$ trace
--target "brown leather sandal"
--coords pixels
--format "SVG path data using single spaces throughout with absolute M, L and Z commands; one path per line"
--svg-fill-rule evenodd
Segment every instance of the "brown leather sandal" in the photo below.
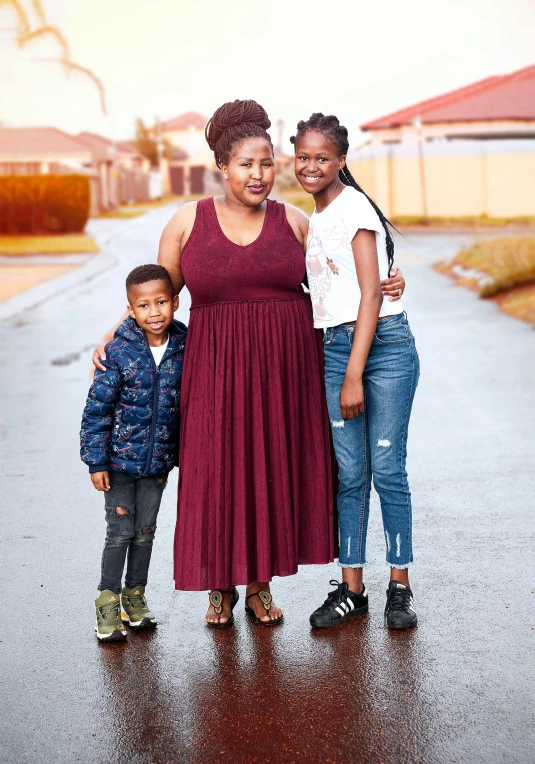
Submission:
M 228 593 L 233 593 L 230 601 L 231 613 L 239 600 L 239 593 L 235 587 L 229 587 L 231 588 L 214 590 L 209 592 L 209 601 L 219 618 L 220 614 L 221 616 L 223 601 L 223 594 Z M 221 629 L 231 627 L 234 623 L 234 616 L 232 613 L 231 616 L 226 622 L 214 621 L 216 622 L 205 621 L 208 627 Z
M 253 617 L 256 623 L 263 626 L 274 626 L 279 624 L 284 620 L 284 615 L 282 615 L 277 619 L 266 621 L 261 620 L 256 614 L 254 610 L 247 605 L 247 601 L 252 597 L 257 596 L 259 597 L 268 615 L 271 609 L 272 597 L 271 593 L 263 590 L 251 594 L 246 596 L 245 601 L 245 611 L 249 616 Z

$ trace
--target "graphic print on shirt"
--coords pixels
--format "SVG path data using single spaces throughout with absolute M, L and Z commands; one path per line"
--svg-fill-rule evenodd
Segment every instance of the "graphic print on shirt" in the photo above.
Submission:
M 331 275 L 329 266 L 324 266 L 320 260 L 322 249 L 320 239 L 314 235 L 312 227 L 309 227 L 307 242 L 306 256 L 309 286 L 313 307 L 315 317 L 319 320 L 331 320 L 332 317 L 327 312 L 323 303 L 323 299 L 331 287 Z
M 343 226 L 335 225 L 329 229 L 325 229 L 322 231 L 325 244 L 329 244 L 329 250 L 351 250 L 351 244 L 348 240 L 347 232 Z

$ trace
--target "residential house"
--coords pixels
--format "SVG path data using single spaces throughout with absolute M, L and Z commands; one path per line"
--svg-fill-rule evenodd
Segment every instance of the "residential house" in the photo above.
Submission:
M 114 208 L 119 204 L 136 201 L 145 201 L 151 198 L 150 187 L 150 162 L 139 154 L 132 142 L 122 141 L 115 142 L 103 136 L 85 131 L 75 136 L 81 141 L 87 144 L 92 150 L 94 164 L 102 180 L 102 188 L 106 196 L 100 200 L 100 206 L 104 209 Z
M 157 141 L 160 137 L 172 146 L 172 153 L 167 162 L 168 190 L 174 194 L 201 194 L 208 193 L 207 188 L 215 178 L 214 173 L 216 169 L 212 153 L 207 145 L 204 133 L 208 118 L 195 112 L 189 112 L 164 122 L 152 131 L 153 136 Z
M 507 75 L 491 77 L 367 122 L 361 126 L 368 139 L 365 145 L 351 152 L 349 166 L 359 183 L 376 201 L 388 216 L 396 218 L 407 216 L 477 216 L 510 217 L 535 215 L 535 65 Z

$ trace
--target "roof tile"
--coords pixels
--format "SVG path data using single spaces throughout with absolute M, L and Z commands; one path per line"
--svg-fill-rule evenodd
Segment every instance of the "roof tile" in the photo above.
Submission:
M 490 77 L 467 86 L 418 103 L 361 125 L 362 130 L 390 128 L 410 123 L 419 115 L 424 123 L 516 119 L 535 120 L 535 66 L 531 66 L 508 75 Z

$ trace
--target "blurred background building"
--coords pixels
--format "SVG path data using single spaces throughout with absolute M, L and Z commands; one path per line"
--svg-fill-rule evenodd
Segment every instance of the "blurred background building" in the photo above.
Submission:
M 462 88 L 416 104 L 361 125 L 361 129 L 368 137 L 367 142 L 350 154 L 350 168 L 359 182 L 389 216 L 398 219 L 408 216 L 438 217 L 475 216 L 503 217 L 535 215 L 535 65 L 504 76 L 492 76 Z

